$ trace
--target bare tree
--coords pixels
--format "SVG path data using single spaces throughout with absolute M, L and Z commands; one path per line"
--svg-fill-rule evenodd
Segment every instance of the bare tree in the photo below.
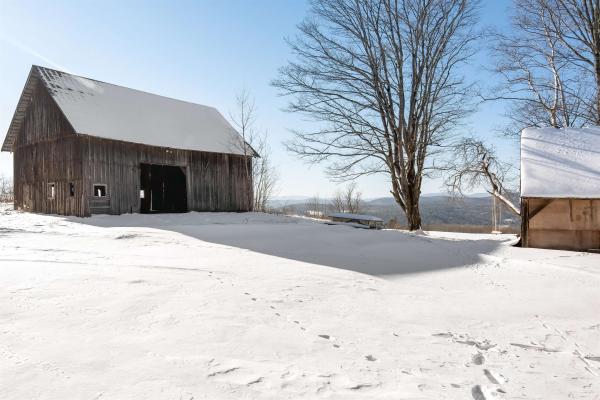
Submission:
M 595 82 L 594 123 L 600 126 L 600 1 L 596 0 L 545 0 L 543 4 L 550 18 L 551 25 L 554 35 L 559 38 L 565 49 L 562 55 L 581 68 L 581 72 L 591 75 Z
M 443 141 L 471 109 L 469 92 L 471 88 L 456 71 L 474 52 L 472 45 L 479 35 L 475 32 L 477 0 L 314 0 L 310 17 L 300 24 L 298 37 L 288 41 L 297 59 L 281 69 L 279 78 L 273 83 L 283 95 L 290 96 L 289 111 L 302 113 L 321 124 L 321 129 L 294 132 L 294 139 L 286 144 L 289 150 L 310 162 L 328 162 L 328 172 L 337 180 L 353 179 L 362 175 L 383 173 L 390 179 L 392 196 L 405 213 L 411 230 L 420 229 L 421 223 L 419 204 L 422 181 L 428 167 L 428 161 Z
M 258 154 L 260 158 L 254 159 L 252 166 L 253 188 L 254 197 L 253 210 L 264 212 L 268 211 L 269 202 L 273 197 L 276 191 L 279 178 L 278 172 L 272 163 L 271 156 L 271 151 L 268 140 L 269 138 L 267 131 L 263 131 L 262 133 L 258 132 L 251 138 L 249 143 Z
M 271 154 L 271 149 L 269 145 L 268 134 L 266 131 L 260 131 L 255 128 L 256 118 L 256 111 L 255 102 L 251 95 L 246 89 L 242 89 L 236 96 L 236 113 L 230 114 L 230 118 L 237 129 L 242 136 L 243 140 L 242 148 L 243 154 L 249 161 L 246 165 L 245 173 L 251 178 L 252 185 L 248 185 L 247 192 L 248 198 L 251 203 L 251 210 L 266 212 L 269 202 L 275 193 L 277 184 L 279 177 L 277 171 L 272 163 Z
M 511 29 L 505 33 L 496 33 L 493 50 L 497 60 L 495 71 L 502 79 L 502 84 L 493 88 L 493 95 L 485 98 L 490 99 L 510 100 L 506 116 L 512 121 L 506 133 L 517 136 L 524 127 L 534 126 L 538 127 L 547 126 L 556 127 L 581 126 L 594 120 L 595 116 L 590 113 L 594 96 L 589 84 L 583 78 L 579 68 L 564 56 L 567 48 L 553 27 L 553 11 L 549 9 L 547 0 L 514 0 Z
M 508 163 L 502 162 L 497 156 L 494 148 L 485 144 L 480 140 L 472 138 L 464 138 L 454 145 L 454 156 L 443 168 L 447 173 L 445 184 L 449 192 L 462 195 L 463 191 L 485 186 L 489 194 L 496 198 L 515 214 L 520 215 L 520 209 L 510 199 L 508 195 L 512 192 L 509 188 L 513 176 L 514 168 Z
M 14 198 L 13 184 L 11 179 L 3 175 L 0 175 L 0 202 L 12 202 Z
M 344 190 L 338 190 L 335 195 L 331 202 L 331 206 L 334 211 L 339 212 L 346 212 L 355 214 L 359 213 L 362 207 L 362 193 L 357 190 L 357 186 L 354 181 L 346 186 Z
M 318 194 L 309 200 L 308 205 L 309 207 L 308 214 L 313 217 L 318 218 L 322 218 L 324 215 L 325 207 Z

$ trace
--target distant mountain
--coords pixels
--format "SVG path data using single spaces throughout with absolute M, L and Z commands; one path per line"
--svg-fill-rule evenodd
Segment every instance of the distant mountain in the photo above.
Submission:
M 490 195 L 478 194 L 457 198 L 441 194 L 432 194 L 421 197 L 420 206 L 423 222 L 425 224 L 481 225 L 492 225 L 492 208 L 493 202 Z M 387 222 L 394 218 L 399 224 L 405 224 L 406 220 L 402 211 L 392 197 L 384 197 L 363 202 L 361 213 L 378 216 Z M 311 200 L 292 204 L 290 203 L 284 204 L 287 212 L 292 212 L 298 214 L 306 214 L 315 207 Z M 520 219 L 505 208 L 502 213 L 503 224 L 517 227 L 520 223 Z M 329 212 L 330 202 L 322 200 L 321 212 Z
M 270 200 L 270 205 L 273 207 L 277 207 L 285 205 L 297 204 L 306 203 L 310 198 L 310 196 L 277 196 Z
M 385 198 L 381 198 L 370 200 L 371 201 L 366 201 L 366 204 L 374 206 L 378 206 L 395 205 L 395 200 L 391 197 L 383 197 Z
M 270 205 L 273 207 L 278 207 L 286 205 L 292 205 L 306 203 L 310 203 L 314 198 L 314 196 L 276 196 L 270 200 Z M 395 205 L 395 200 L 391 197 L 364 199 L 364 202 L 374 205 Z M 439 197 L 450 198 L 449 194 L 445 192 L 439 192 L 437 193 L 430 193 L 422 194 L 420 198 L 428 198 Z M 489 194 L 485 193 L 466 194 L 465 197 L 478 198 L 489 198 Z M 320 201 L 324 203 L 328 203 L 332 200 L 329 198 L 320 198 Z

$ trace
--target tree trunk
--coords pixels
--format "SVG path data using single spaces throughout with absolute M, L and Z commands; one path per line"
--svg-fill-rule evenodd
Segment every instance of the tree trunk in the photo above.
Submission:
M 421 229 L 421 218 L 420 211 L 418 203 L 408 206 L 407 204 L 406 214 L 408 225 L 409 231 L 413 231 Z
M 600 126 L 600 53 L 596 53 L 594 56 L 595 68 L 596 92 L 596 124 Z

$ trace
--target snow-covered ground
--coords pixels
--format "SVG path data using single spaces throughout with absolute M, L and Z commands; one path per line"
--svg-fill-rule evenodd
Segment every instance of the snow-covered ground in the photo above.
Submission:
M 311 220 L 258 214 L 203 214 L 104 216 L 83 219 L 18 213 L 4 207 L 0 209 L 0 399 L 321 399 L 600 399 L 600 255 L 510 247 L 513 236 L 432 233 L 424 235 L 325 225 Z

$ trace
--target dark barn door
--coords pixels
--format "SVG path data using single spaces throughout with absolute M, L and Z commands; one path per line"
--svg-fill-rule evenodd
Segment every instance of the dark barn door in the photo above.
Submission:
M 187 212 L 187 197 L 186 176 L 183 167 L 176 166 L 149 164 L 141 164 L 140 173 L 140 212 L 145 213 L 168 212 Z

